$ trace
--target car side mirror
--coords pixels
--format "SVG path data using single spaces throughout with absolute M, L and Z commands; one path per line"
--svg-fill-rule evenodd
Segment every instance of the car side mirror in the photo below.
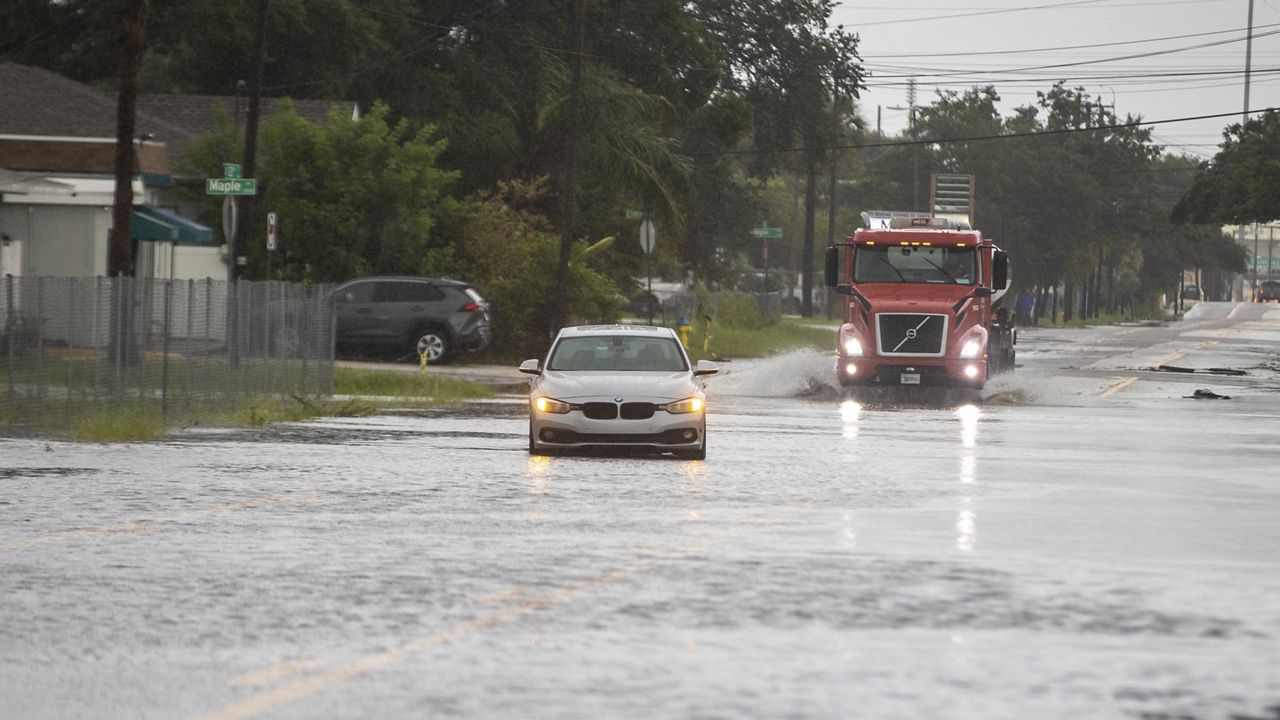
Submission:
M 540 361 L 537 359 L 529 359 L 522 362 L 518 368 L 520 372 L 533 375 L 539 375 L 543 373 L 540 367 Z
M 694 371 L 694 376 L 699 376 L 710 375 L 718 373 L 718 366 L 713 362 L 706 360 L 699 360 L 696 364 Z

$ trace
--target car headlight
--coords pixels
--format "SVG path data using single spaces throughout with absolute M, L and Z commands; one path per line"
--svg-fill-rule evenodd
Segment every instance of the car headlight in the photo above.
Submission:
M 863 352 L 860 341 L 854 337 L 846 337 L 843 342 L 843 348 L 845 356 L 850 357 L 859 357 L 863 355 Z
M 678 401 L 669 403 L 665 407 L 669 413 L 676 414 L 683 414 L 700 412 L 704 406 L 704 402 L 701 398 L 693 397 Z
M 960 351 L 959 357 L 968 359 L 978 357 L 982 347 L 981 343 L 977 338 L 966 340 Z
M 564 414 L 570 412 L 571 408 L 571 404 L 544 396 L 536 398 L 533 404 L 537 411 L 545 413 L 560 414 Z

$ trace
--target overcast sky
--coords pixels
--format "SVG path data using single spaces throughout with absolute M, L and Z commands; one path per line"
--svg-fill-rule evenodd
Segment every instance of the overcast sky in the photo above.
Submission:
M 893 134 L 907 125 L 906 79 L 917 79 L 917 106 L 931 103 L 939 88 L 961 90 L 974 85 L 994 84 L 1003 100 L 1002 113 L 1007 116 L 1015 106 L 1034 103 L 1036 90 L 1047 90 L 1059 78 L 1098 97 L 1121 117 L 1129 113 L 1151 121 L 1233 112 L 1231 117 L 1153 125 L 1156 140 L 1172 151 L 1211 158 L 1228 123 L 1239 122 L 1244 105 L 1244 76 L 1249 0 L 970 0 L 846 0 L 838 5 L 832 21 L 860 35 L 859 52 L 870 75 L 860 101 L 861 113 L 873 128 L 880 105 L 882 128 Z M 1280 107 L 1280 0 L 1254 0 L 1250 108 Z M 1071 63 L 1068 67 L 1030 69 Z

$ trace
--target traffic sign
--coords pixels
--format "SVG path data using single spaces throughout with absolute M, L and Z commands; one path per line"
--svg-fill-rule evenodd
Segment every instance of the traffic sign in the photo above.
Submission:
M 637 209 L 627 208 L 625 211 L 625 219 L 630 220 L 639 220 L 643 218 L 643 212 Z
M 764 221 L 759 228 L 755 228 L 751 230 L 751 236 L 758 238 L 783 238 L 783 232 L 781 228 L 767 226 L 767 221 Z
M 226 196 L 223 201 L 221 217 L 224 236 L 229 244 L 233 241 L 237 229 L 238 211 L 237 203 L 235 197 L 230 196 Z
M 268 251 L 275 251 L 277 248 L 277 215 L 274 211 L 267 214 L 267 243 L 266 247 Z
M 230 178 L 207 178 L 206 183 L 206 194 L 211 195 L 256 195 L 256 179 Z
M 640 226 L 640 242 L 642 250 L 646 254 L 650 254 L 654 248 L 655 242 L 655 228 L 652 221 L 645 219 Z
M 233 163 L 223 163 L 223 177 L 229 179 L 241 179 L 242 175 L 242 170 L 241 165 Z

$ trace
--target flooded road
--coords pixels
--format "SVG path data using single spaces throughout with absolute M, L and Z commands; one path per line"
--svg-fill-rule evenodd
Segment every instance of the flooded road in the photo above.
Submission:
M 724 717 L 869 718 L 1275 718 L 1280 701 L 1280 378 L 1280 311 L 1210 303 L 1168 327 L 1029 330 L 1019 345 L 1019 369 L 974 399 L 842 394 L 830 385 L 832 357 L 806 352 L 731 364 L 709 383 L 709 450 L 706 462 L 636 457 L 529 457 L 524 403 L 514 397 L 448 411 L 405 412 L 249 430 L 188 432 L 164 442 L 111 446 L 0 439 L 0 718 Z M 1147 370 L 1161 363 L 1195 370 L 1187 374 Z M 1223 367 L 1249 369 L 1244 377 L 1205 373 Z M 1201 387 L 1231 400 L 1189 399 Z

